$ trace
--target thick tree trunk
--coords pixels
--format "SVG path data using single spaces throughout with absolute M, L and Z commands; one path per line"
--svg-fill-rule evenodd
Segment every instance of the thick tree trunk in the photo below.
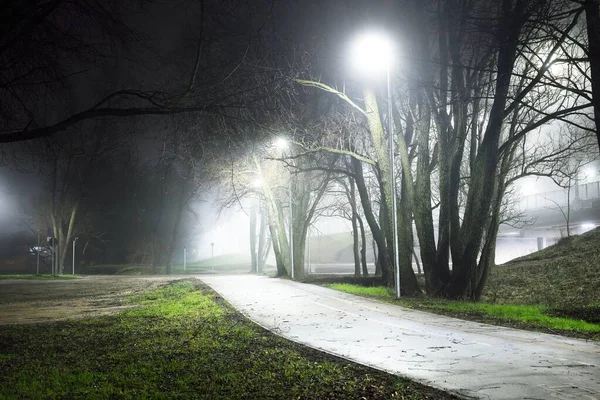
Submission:
M 585 8 L 587 30 L 588 42 L 588 56 L 590 64 L 591 75 L 592 97 L 594 108 L 594 117 L 596 129 L 597 142 L 600 150 L 600 17 L 599 4 L 598 0 L 584 0 L 583 4 Z
M 277 272 L 277 276 L 283 276 L 287 275 L 287 271 L 285 267 L 284 257 L 279 247 L 279 242 L 278 238 L 277 229 L 273 223 L 269 222 L 269 228 L 271 236 L 272 241 L 272 245 L 275 257 L 276 263 Z
M 367 251 L 367 246 L 365 230 L 364 224 L 361 217 L 357 213 L 357 220 L 359 225 L 361 238 L 361 246 L 360 251 L 362 270 L 362 276 L 368 276 L 367 257 L 366 253 Z
M 400 271 L 401 279 L 401 290 L 402 296 L 411 296 L 422 293 L 412 266 L 412 258 L 414 243 L 413 244 L 412 214 L 408 199 L 408 195 L 401 197 L 399 201 L 398 223 L 399 243 L 398 242 L 399 250 Z M 404 191 L 406 185 L 404 181 L 402 187 Z
M 353 249 L 354 271 L 354 275 L 358 277 L 361 275 L 360 255 L 359 248 L 359 232 L 358 228 L 356 212 L 353 211 L 351 217 L 352 230 L 353 238 Z
M 353 239 L 353 257 L 355 269 L 354 273 L 356 277 L 361 275 L 360 255 L 359 248 L 359 233 L 357 221 L 358 215 L 357 210 L 354 180 L 350 177 L 348 180 L 349 187 L 347 190 L 347 195 L 351 208 L 351 220 Z
M 266 218 L 271 236 L 271 240 L 276 262 L 277 276 L 285 276 L 289 273 L 286 267 L 289 263 L 289 246 L 285 231 L 285 226 L 281 204 L 276 202 L 269 186 L 264 184 L 262 191 L 264 198 L 264 207 L 267 214 Z M 260 163 L 257 158 L 254 158 L 254 163 L 259 176 L 262 176 L 262 171 Z
M 377 223 L 377 221 L 371 206 L 371 201 L 368 195 L 368 191 L 365 183 L 361 161 L 352 158 L 351 162 L 354 171 L 357 188 L 365 216 L 366 219 L 372 233 L 377 248 L 378 262 L 381 268 L 381 274 L 384 282 L 389 286 L 393 286 L 394 282 L 393 270 L 393 266 L 387 250 L 385 235 Z
M 494 101 L 491 108 L 489 122 L 472 172 L 464 215 L 459 238 L 460 242 L 459 249 L 453 249 L 453 270 L 452 277 L 445 291 L 447 298 L 462 298 L 469 297 L 469 288 L 473 271 L 478 265 L 478 258 L 481 252 L 485 231 L 489 224 L 493 191 L 496 185 L 498 161 L 498 146 L 504 120 L 510 82 L 516 56 L 518 40 L 525 18 L 526 2 L 522 0 L 517 0 L 513 8 L 510 2 L 505 2 L 498 37 L 504 38 L 499 49 L 497 67 L 497 76 Z
M 400 158 L 402 169 L 401 178 L 401 196 L 398 202 L 400 206 L 398 211 L 399 249 L 401 283 L 402 295 L 411 295 L 420 294 L 421 290 L 417 281 L 412 265 L 412 257 L 414 246 L 412 223 L 412 217 L 414 206 L 414 199 L 415 195 L 410 162 L 405 136 L 401 132 L 397 135 L 399 146 Z M 412 136 L 413 130 L 413 124 L 407 124 L 407 134 Z M 397 124 L 400 127 L 399 120 Z M 395 113 L 398 116 L 397 110 Z
M 394 262 L 392 252 L 393 247 L 392 243 L 393 239 L 392 230 L 392 196 L 396 196 L 396 193 L 392 193 L 392 172 L 394 167 L 389 155 L 389 147 L 386 140 L 375 93 L 368 88 L 363 91 L 367 120 L 379 170 L 378 178 L 380 183 L 381 201 L 381 206 L 380 211 L 385 222 L 381 227 L 381 231 L 384 232 L 383 239 L 387 242 L 384 248 L 378 242 L 378 248 L 386 250 L 386 254 L 383 258 L 380 252 L 380 258 L 383 280 L 390 286 L 394 286 Z M 362 196 L 360 188 L 359 189 L 362 204 Z M 368 218 L 367 222 L 371 225 Z
M 68 223 L 67 232 L 62 243 L 59 244 L 60 248 L 60 274 L 64 273 L 65 262 L 70 248 L 69 244 L 71 244 L 77 212 L 78 211 L 79 203 L 77 202 L 73 207 L 70 214 Z M 62 237 L 62 228 L 60 228 Z
M 448 262 L 438 262 L 434 231 L 431 200 L 432 196 L 431 191 L 429 138 L 431 126 L 431 114 L 429 106 L 420 102 L 420 114 L 421 122 L 415 125 L 417 146 L 418 146 L 416 176 L 414 199 L 414 213 L 416 229 L 420 247 L 420 254 L 425 276 L 426 288 L 427 293 L 431 295 L 437 293 L 442 286 L 449 278 Z M 411 116 L 409 122 L 414 123 Z M 440 225 L 442 219 L 440 215 Z
M 374 259 L 375 269 L 375 275 L 380 276 L 382 275 L 381 269 L 381 265 L 379 261 L 378 251 L 376 241 L 375 242 L 373 235 L 371 238 Z
M 269 247 L 266 242 L 266 224 L 267 226 L 265 215 L 261 211 L 260 217 L 260 221 L 258 247 L 258 257 L 257 263 L 258 273 L 264 273 L 266 265 L 266 260 L 268 253 L 268 249 Z

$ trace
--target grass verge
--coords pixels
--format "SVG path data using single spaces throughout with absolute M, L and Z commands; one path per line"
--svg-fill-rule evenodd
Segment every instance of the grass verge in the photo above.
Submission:
M 38 280 L 54 280 L 58 279 L 62 280 L 75 279 L 79 278 L 75 275 L 61 275 L 39 274 L 8 274 L 6 275 L 0 275 L 0 280 L 5 279 L 15 279 Z
M 325 285 L 330 288 L 352 294 L 380 299 L 409 308 L 432 312 L 459 318 L 481 322 L 524 329 L 541 331 L 569 336 L 600 340 L 600 324 L 562 316 L 559 311 L 549 307 L 530 305 L 475 303 L 471 302 L 451 301 L 439 299 L 413 298 L 395 299 L 392 289 L 385 287 L 366 287 L 358 285 L 333 283 Z
M 162 399 L 361 399 L 447 399 L 452 397 L 445 393 L 301 346 L 278 337 L 248 321 L 208 288 L 197 281 L 189 279 L 172 283 L 156 290 L 132 297 L 130 301 L 138 307 L 113 316 L 57 323 L 0 326 L 0 399 L 24 398 L 35 399 L 59 398 L 104 399 L 108 398 L 131 399 L 145 398 Z

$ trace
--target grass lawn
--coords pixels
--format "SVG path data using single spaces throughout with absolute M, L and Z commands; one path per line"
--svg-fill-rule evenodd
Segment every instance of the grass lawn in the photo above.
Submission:
M 6 275 L 0 275 L 0 280 L 5 279 L 17 279 L 40 280 L 44 280 L 65 279 L 75 279 L 78 277 L 75 275 L 61 275 L 39 274 L 8 274 Z
M 562 239 L 556 244 L 545 249 L 492 268 L 483 296 L 483 300 L 494 303 L 533 304 L 539 304 L 560 310 L 567 314 L 572 310 L 596 308 L 596 315 L 600 318 L 600 238 L 600 227 L 584 234 Z
M 64 322 L 0 326 L 0 399 L 28 398 L 33 399 L 65 398 L 78 399 L 200 398 L 205 399 L 444 399 L 453 397 L 437 390 L 315 351 L 282 339 L 250 322 L 229 306 L 216 294 L 196 280 L 186 279 L 131 298 L 136 307 L 112 316 Z
M 600 341 L 600 324 L 588 322 L 574 318 L 562 317 L 559 311 L 547 306 L 504 304 L 491 304 L 483 302 L 477 303 L 421 298 L 411 298 L 395 299 L 393 289 L 379 286 L 371 287 L 366 287 L 358 285 L 334 283 L 325 285 L 333 289 L 353 294 L 376 298 L 411 308 L 467 319 L 494 324 L 561 334 L 571 336 L 588 338 Z

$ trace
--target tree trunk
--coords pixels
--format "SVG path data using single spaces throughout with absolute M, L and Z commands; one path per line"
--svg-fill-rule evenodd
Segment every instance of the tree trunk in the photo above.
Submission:
M 353 211 L 351 217 L 352 228 L 353 240 L 353 249 L 354 271 L 354 275 L 358 277 L 361 275 L 360 255 L 359 246 L 359 234 L 357 220 L 356 212 Z
M 399 199 L 398 224 L 399 242 L 398 244 L 401 285 L 401 291 L 402 295 L 411 296 L 422 293 L 412 266 L 412 257 L 414 245 L 413 239 L 412 220 L 412 215 L 408 195 L 404 195 Z M 406 194 L 405 188 L 406 184 L 403 180 L 402 186 L 402 192 Z
M 258 256 L 257 263 L 258 273 L 265 273 L 266 260 L 268 252 L 269 247 L 266 242 L 266 220 L 265 216 L 262 211 L 260 214 L 259 241 L 258 239 Z
M 353 169 L 355 174 L 355 179 L 359 196 L 367 222 L 371 230 L 377 249 L 377 259 L 381 269 L 381 273 L 384 283 L 389 286 L 393 286 L 394 282 L 393 270 L 393 266 L 387 250 L 385 235 L 377 223 L 377 221 L 372 209 L 370 200 L 364 178 L 362 166 L 362 162 L 353 158 L 351 160 Z
M 258 265 L 257 242 L 256 232 L 257 214 L 257 210 L 255 206 L 251 206 L 249 213 L 249 229 L 251 261 L 251 266 L 250 273 L 258 273 Z
M 600 13 L 598 0 L 584 0 L 583 4 L 585 9 L 588 41 L 588 56 L 590 64 L 591 73 L 592 99 L 594 107 L 594 116 L 598 146 L 600 151 Z
M 469 288 L 473 271 L 478 265 L 478 258 L 481 252 L 484 235 L 490 221 L 490 208 L 493 197 L 488 194 L 493 193 L 496 184 L 498 161 L 498 146 L 502 130 L 511 77 L 515 61 L 519 37 L 525 18 L 527 7 L 524 0 L 517 0 L 513 8 L 510 2 L 504 2 L 502 19 L 498 28 L 499 38 L 502 34 L 503 40 L 499 49 L 497 67 L 498 71 L 496 80 L 494 101 L 491 108 L 489 120 L 471 176 L 463 220 L 458 239 L 451 239 L 459 241 L 460 245 L 452 249 L 453 267 L 452 277 L 445 289 L 446 297 L 455 299 L 469 297 Z
M 380 276 L 381 276 L 382 272 L 381 271 L 381 266 L 379 260 L 377 246 L 373 236 L 371 238 L 374 259 L 375 269 L 375 275 Z
M 357 220 L 359 225 L 361 238 L 361 246 L 360 251 L 362 270 L 362 276 L 368 276 L 367 257 L 366 253 L 367 251 L 367 246 L 365 230 L 364 224 L 359 214 L 357 214 Z
M 353 239 L 353 251 L 354 269 L 354 273 L 357 277 L 361 275 L 360 255 L 359 248 L 359 233 L 357 221 L 358 216 L 356 203 L 355 188 L 354 180 L 351 177 L 348 179 L 349 189 L 347 192 L 348 197 L 351 208 L 351 220 Z
M 384 131 L 375 94 L 370 88 L 363 91 L 367 120 L 376 157 L 379 170 L 378 178 L 380 182 L 381 202 L 381 206 L 380 211 L 383 215 L 385 223 L 381 228 L 384 233 L 383 240 L 387 242 L 385 248 L 378 244 L 381 249 L 387 250 L 385 257 L 381 258 L 382 254 L 380 254 L 380 260 L 382 260 L 382 276 L 385 282 L 390 286 L 394 286 L 394 262 L 392 252 L 393 247 L 392 245 L 393 237 L 391 228 L 393 224 L 392 221 L 392 196 L 396 196 L 396 193 L 392 193 L 392 183 L 391 179 L 393 168 L 392 161 L 389 155 L 389 147 L 384 136 Z M 359 187 L 359 192 L 362 201 L 362 195 Z M 367 219 L 370 226 L 369 219 Z
M 60 274 L 63 274 L 68 251 L 70 246 L 69 245 L 73 236 L 73 232 L 77 213 L 79 205 L 78 201 L 73 207 L 71 211 L 68 224 L 67 233 L 64 239 L 63 243 L 59 243 L 60 249 Z M 61 231 L 61 237 L 62 235 L 62 228 Z

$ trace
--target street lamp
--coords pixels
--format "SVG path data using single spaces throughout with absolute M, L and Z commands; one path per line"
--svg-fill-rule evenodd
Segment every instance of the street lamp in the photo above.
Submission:
M 289 211 L 289 236 L 290 258 L 291 278 L 294 279 L 294 253 L 293 236 L 293 232 L 292 191 L 292 187 L 291 170 L 290 175 L 288 182 Z M 281 137 L 275 140 L 275 147 L 279 149 L 282 153 L 282 156 L 285 156 L 285 152 L 289 147 L 289 143 L 287 139 Z
M 394 257 L 396 297 L 401 297 L 400 282 L 400 273 L 398 243 L 398 232 L 395 173 L 394 169 L 395 159 L 393 133 L 392 108 L 391 85 L 391 78 L 390 69 L 393 50 L 392 41 L 384 34 L 377 32 L 368 32 L 357 37 L 353 43 L 352 48 L 352 60 L 354 65 L 363 73 L 371 75 L 380 75 L 385 71 L 387 82 L 388 119 L 390 172 L 390 188 L 392 221 L 393 241 L 393 251 Z
M 284 151 L 288 149 L 289 147 L 289 143 L 287 139 L 283 137 L 280 137 L 276 139 L 274 143 L 275 147 L 281 151 Z
M 257 178 L 253 180 L 252 183 L 251 182 L 253 188 L 258 190 L 259 189 L 263 186 L 263 181 L 261 179 Z

